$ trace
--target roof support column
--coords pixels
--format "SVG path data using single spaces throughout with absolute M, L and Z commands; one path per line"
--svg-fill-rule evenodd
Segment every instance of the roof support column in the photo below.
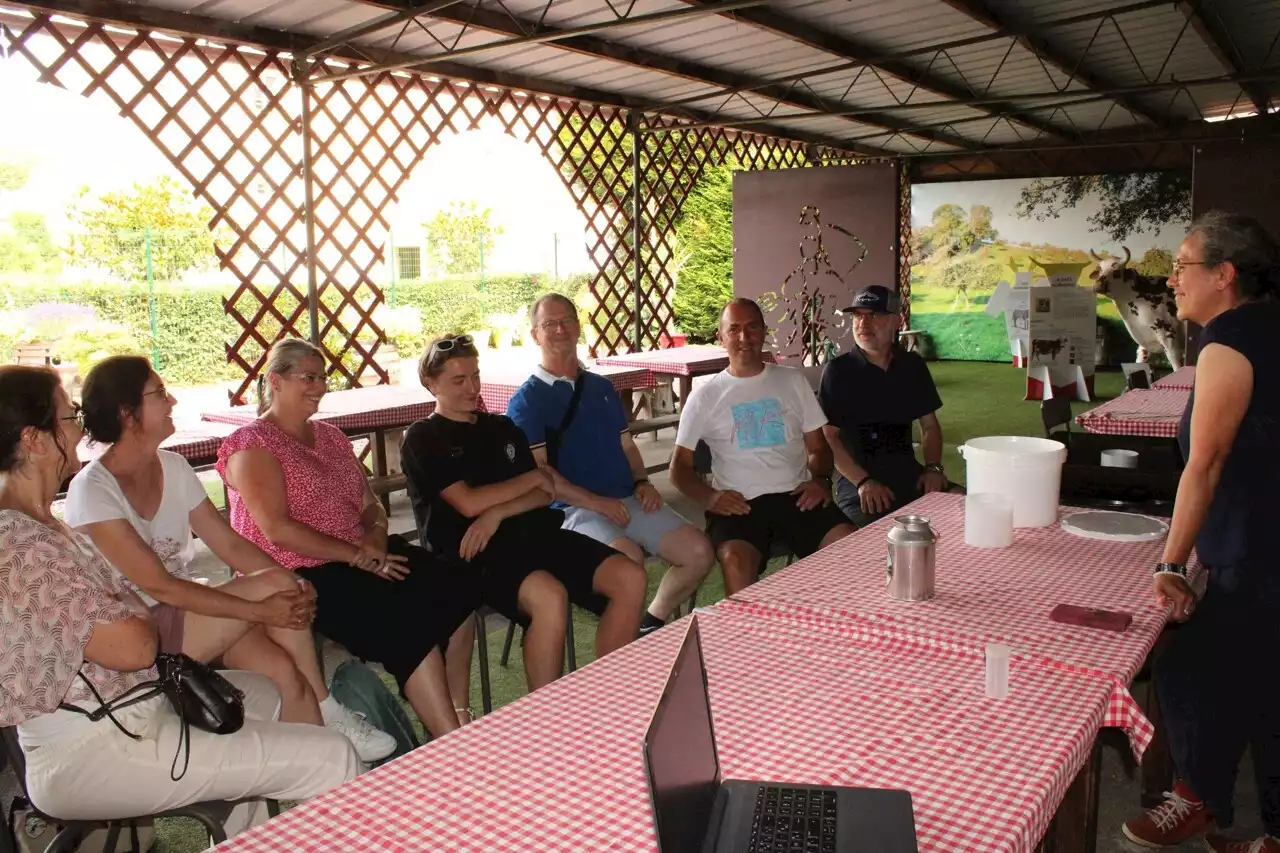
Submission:
M 318 287 L 314 212 L 314 184 L 311 123 L 312 119 L 312 100 L 314 93 L 309 79 L 312 63 L 309 59 L 295 59 L 292 64 L 293 81 L 301 88 L 302 175 L 304 188 L 304 226 L 306 241 L 306 262 L 308 285 L 307 292 L 309 327 L 309 336 L 312 343 L 318 346 L 322 345 L 319 332 Z
M 644 142 L 644 138 L 640 131 L 642 122 L 640 113 L 633 111 L 627 115 L 627 127 L 632 139 L 632 218 L 633 266 L 632 277 L 634 308 L 634 324 L 633 351 L 640 352 L 643 348 L 643 321 L 641 308 L 643 303 L 643 261 L 642 257 L 643 239 L 643 199 L 641 158 Z

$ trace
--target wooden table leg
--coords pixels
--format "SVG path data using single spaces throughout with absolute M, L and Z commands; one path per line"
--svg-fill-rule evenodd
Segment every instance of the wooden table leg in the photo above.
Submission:
M 374 442 L 373 449 L 375 475 L 380 478 L 388 476 L 385 430 L 378 430 L 373 433 Z M 390 501 L 389 494 L 383 494 L 380 498 L 385 512 L 390 516 Z
M 1102 756 L 1100 742 L 1095 738 L 1089 757 L 1067 792 L 1037 850 L 1037 853 L 1095 853 L 1098 827 L 1098 811 Z
M 682 375 L 678 377 L 679 393 L 679 408 L 681 411 L 691 395 L 693 376 Z

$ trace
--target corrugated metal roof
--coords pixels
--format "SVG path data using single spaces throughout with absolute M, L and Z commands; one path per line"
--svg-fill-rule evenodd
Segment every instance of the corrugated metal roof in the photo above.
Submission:
M 536 90 L 540 80 L 556 92 L 580 91 L 598 99 L 634 100 L 684 116 L 670 101 L 685 101 L 697 119 L 758 129 L 761 116 L 798 137 L 832 144 L 851 143 L 905 153 L 949 148 L 938 137 L 986 148 L 1108 129 L 1201 121 L 1201 117 L 1254 110 L 1253 98 L 1223 76 L 1235 70 L 1269 75 L 1249 90 L 1273 93 L 1280 78 L 1280 0 L 1205 0 L 1198 7 L 1230 44 L 1227 58 L 1204 29 L 1175 3 L 1152 4 L 1108 18 L 1104 13 L 1142 0 L 986 0 L 979 5 L 1005 26 L 1031 35 L 1031 45 L 992 30 L 985 13 L 966 14 L 943 0 L 777 0 L 739 10 L 600 29 L 585 37 L 534 44 L 509 44 L 537 27 L 572 28 L 661 13 L 688 12 L 714 0 L 460 0 L 435 14 L 359 36 L 355 42 L 367 56 L 383 52 L 448 60 L 455 75 L 469 68 L 504 75 Z M 139 4 L 215 19 L 322 38 L 386 16 L 394 0 L 277 0 L 139 0 Z M 1216 81 L 1182 93 L 1152 84 L 1203 79 Z M 1089 103 L 1051 106 L 1089 96 L 1100 87 L 1127 90 Z M 1063 91 L 1057 102 L 1018 97 Z M 1063 26 L 1062 19 L 1083 14 L 1094 18 Z M 98 6 L 131 7 L 118 0 L 98 0 Z M 490 47 L 452 59 L 450 51 Z M 841 110 L 861 111 L 852 116 L 826 115 Z M 809 118 L 780 118 L 807 111 Z M 900 110 L 903 103 L 927 106 Z

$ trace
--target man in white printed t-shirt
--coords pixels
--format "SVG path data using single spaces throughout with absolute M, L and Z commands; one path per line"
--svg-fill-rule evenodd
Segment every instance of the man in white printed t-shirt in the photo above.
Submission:
M 761 309 L 753 300 L 737 298 L 722 311 L 719 336 L 728 353 L 731 366 L 696 389 L 682 410 L 670 472 L 672 484 L 706 509 L 707 531 L 723 568 L 726 595 L 732 595 L 756 581 L 775 540 L 784 541 L 797 556 L 806 556 L 853 532 L 854 528 L 831 500 L 831 453 L 821 428 L 828 423 L 807 380 L 800 371 L 766 363 L 762 357 L 766 327 Z M 712 452 L 711 483 L 707 485 L 695 470 L 694 451 L 699 441 L 704 441 Z

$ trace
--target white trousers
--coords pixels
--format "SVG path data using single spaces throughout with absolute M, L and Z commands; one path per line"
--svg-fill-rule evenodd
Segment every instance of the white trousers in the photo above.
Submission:
M 175 783 L 169 776 L 180 738 L 181 724 L 163 696 L 123 710 L 115 716 L 126 729 L 143 737 L 138 741 L 131 740 L 106 719 L 97 723 L 90 734 L 26 750 L 26 784 L 33 803 L 46 814 L 66 820 L 101 820 L 142 816 L 197 802 L 254 798 L 305 801 L 358 776 L 362 765 L 349 739 L 322 726 L 277 722 L 281 697 L 267 677 L 253 673 L 234 671 L 222 673 L 245 693 L 246 720 L 241 730 L 226 736 L 190 729 L 190 760 L 185 775 Z M 235 807 L 225 824 L 228 837 L 267 819 L 265 803 L 260 799 Z

